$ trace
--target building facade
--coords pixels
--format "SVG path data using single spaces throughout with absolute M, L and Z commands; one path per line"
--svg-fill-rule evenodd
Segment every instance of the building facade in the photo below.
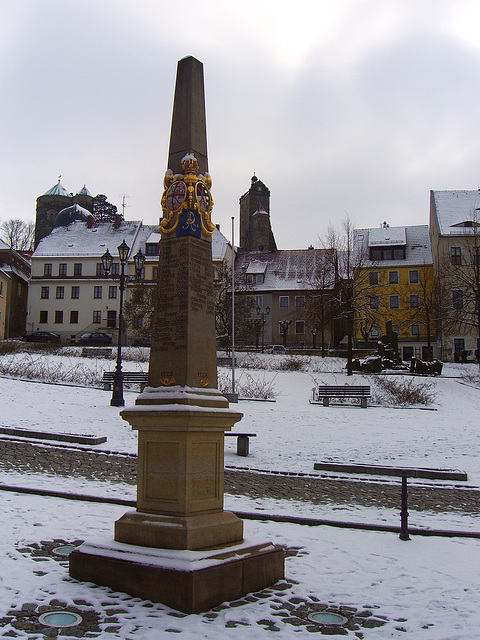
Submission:
M 435 269 L 439 276 L 439 289 L 443 299 L 442 330 L 442 358 L 447 361 L 462 361 L 467 357 L 473 360 L 479 347 L 480 324 L 480 190 L 430 191 L 430 231 L 433 257 Z
M 3 316 L 3 331 L 0 335 L 4 338 L 20 337 L 24 334 L 26 329 L 27 307 L 28 290 L 31 267 L 29 259 L 20 253 L 12 249 L 0 240 L 0 266 L 6 278 L 3 285 L 3 302 L 5 306 Z
M 380 228 L 360 229 L 355 230 L 355 239 L 356 251 L 361 252 L 364 257 L 357 277 L 363 282 L 357 289 L 360 293 L 356 302 L 355 335 L 357 346 L 373 346 L 386 331 L 386 322 L 390 320 L 399 338 L 399 351 L 403 360 L 409 360 L 413 357 L 429 360 L 437 356 L 437 317 L 434 293 L 434 273 L 428 225 L 400 227 L 389 227 L 385 222 Z

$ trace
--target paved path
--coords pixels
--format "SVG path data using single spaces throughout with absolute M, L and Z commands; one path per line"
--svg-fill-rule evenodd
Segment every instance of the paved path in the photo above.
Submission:
M 255 498 L 264 497 L 279 499 L 289 499 L 317 504 L 346 504 L 371 507 L 400 508 L 400 482 L 354 481 L 337 477 L 305 476 L 284 474 L 258 473 L 250 471 L 225 469 L 225 492 L 234 495 L 244 495 Z M 79 448 L 33 443 L 0 437 L 0 469 L 5 470 L 39 472 L 69 477 L 74 475 L 88 479 L 104 480 L 136 484 L 136 455 L 100 452 Z M 457 488 L 450 486 L 409 486 L 409 508 L 416 511 L 429 511 L 444 512 L 453 511 L 476 515 L 480 512 L 480 490 Z

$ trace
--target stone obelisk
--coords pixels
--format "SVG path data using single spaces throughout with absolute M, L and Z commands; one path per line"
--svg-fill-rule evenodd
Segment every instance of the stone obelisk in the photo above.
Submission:
M 211 237 L 215 229 L 210 217 L 213 205 L 207 157 L 203 65 L 190 56 L 178 62 L 168 166 L 164 179 L 158 285 L 152 328 L 152 343 L 149 368 L 149 384 L 136 400 L 135 406 L 123 410 L 121 414 L 138 432 L 137 510 L 125 513 L 115 524 L 114 540 L 96 543 L 85 543 L 70 555 L 70 575 L 80 580 L 86 580 L 168 605 L 185 612 L 198 612 L 273 584 L 284 575 L 284 551 L 269 542 L 244 542 L 243 523 L 235 514 L 223 510 L 224 432 L 241 419 L 242 414 L 229 409 L 228 402 L 217 390 L 215 327 Z

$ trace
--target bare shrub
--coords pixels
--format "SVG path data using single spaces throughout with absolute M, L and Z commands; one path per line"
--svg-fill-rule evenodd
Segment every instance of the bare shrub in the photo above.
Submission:
M 21 343 L 13 341 L 0 341 L 0 355 L 6 355 L 12 353 L 17 353 L 23 351 L 24 345 Z
M 475 373 L 469 372 L 462 372 L 461 378 L 463 382 L 478 387 L 480 387 L 480 373 L 477 371 L 473 372 Z
M 309 359 L 304 358 L 299 356 L 294 356 L 290 355 L 279 359 L 274 362 L 278 366 L 272 367 L 281 371 L 294 371 L 301 372 L 307 370 L 309 367 Z
M 278 394 L 274 386 L 273 380 L 269 381 L 265 380 L 265 377 L 254 376 L 244 371 L 240 375 L 236 385 L 236 393 L 245 398 L 266 399 L 274 399 Z M 231 377 L 226 373 L 218 375 L 218 388 L 222 394 L 232 393 L 232 384 Z
M 90 365 L 82 365 L 75 362 L 69 365 L 53 362 L 41 354 L 25 354 L 22 358 L 14 357 L 0 360 L 0 374 L 14 377 L 18 377 L 37 380 L 45 382 L 63 382 L 88 386 L 96 385 L 102 374 L 102 369 L 98 370 L 97 366 L 93 367 Z
M 385 406 L 393 405 L 408 406 L 421 404 L 427 406 L 432 404 L 436 398 L 436 383 L 432 381 L 419 381 L 413 378 L 408 379 L 389 376 L 379 376 L 372 379 L 374 387 L 372 395 L 374 401 Z

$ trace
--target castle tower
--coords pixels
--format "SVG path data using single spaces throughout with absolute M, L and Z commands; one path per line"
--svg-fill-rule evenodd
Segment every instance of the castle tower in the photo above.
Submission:
M 271 226 L 270 215 L 270 192 L 266 185 L 262 182 L 254 175 L 251 180 L 251 187 L 240 199 L 240 249 L 246 251 L 264 251 L 268 252 L 277 250 L 276 244 Z
M 53 229 L 56 217 L 59 212 L 73 204 L 73 195 L 61 185 L 59 177 L 58 183 L 42 195 L 37 198 L 36 205 L 35 236 L 35 242 L 34 247 L 36 248 L 41 239 L 49 235 Z

